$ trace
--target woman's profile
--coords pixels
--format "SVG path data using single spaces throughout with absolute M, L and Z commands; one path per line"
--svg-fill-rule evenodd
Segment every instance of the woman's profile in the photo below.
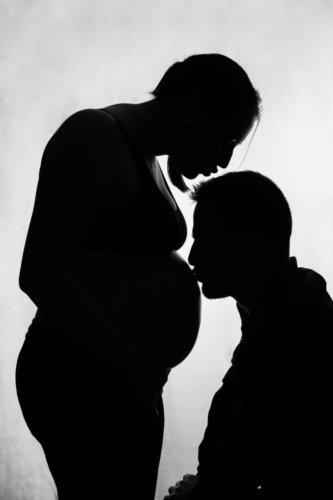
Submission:
M 209 175 L 219 167 L 226 168 L 235 147 L 247 136 L 259 114 L 260 99 L 244 70 L 235 62 L 221 54 L 202 54 L 191 56 L 169 68 L 152 94 L 153 99 L 137 104 L 121 103 L 98 109 L 85 109 L 68 117 L 51 138 L 43 154 L 34 208 L 25 245 L 20 275 L 20 287 L 38 307 L 17 361 L 17 391 L 23 414 L 30 430 L 42 446 L 57 487 L 60 500 L 116 498 L 131 499 L 139 493 L 149 500 L 154 498 L 164 425 L 162 391 L 170 370 L 187 356 L 195 344 L 200 322 L 200 291 L 189 267 L 177 252 L 186 240 L 186 224 L 156 159 L 160 155 L 167 155 L 170 180 L 181 190 L 186 191 L 184 178 L 193 179 L 199 174 Z

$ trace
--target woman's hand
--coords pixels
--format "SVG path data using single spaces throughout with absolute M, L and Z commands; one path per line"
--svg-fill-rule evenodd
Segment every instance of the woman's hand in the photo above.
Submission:
M 164 500 L 186 500 L 193 490 L 198 483 L 199 479 L 197 475 L 185 474 L 182 480 L 178 481 L 175 485 L 176 486 L 172 486 L 168 489 L 169 495 L 164 496 Z

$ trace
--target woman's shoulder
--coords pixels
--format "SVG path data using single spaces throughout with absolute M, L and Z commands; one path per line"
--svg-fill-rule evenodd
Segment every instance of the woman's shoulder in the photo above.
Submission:
M 103 111 L 103 110 L 91 108 L 87 108 L 75 112 L 67 117 L 57 130 L 51 139 L 56 140 L 79 140 L 83 144 L 83 139 L 88 140 L 85 144 L 90 144 L 95 140 L 103 141 L 103 140 L 107 139 L 109 144 L 113 136 L 118 140 L 114 142 L 118 144 L 121 137 L 121 132 L 116 121 L 112 115 Z
M 136 168 L 130 160 L 130 153 L 122 133 L 115 119 L 103 110 L 87 108 L 78 111 L 67 117 L 48 142 L 43 154 L 40 172 L 40 179 L 44 179 L 48 184 L 58 187 L 59 183 L 67 188 L 72 185 L 76 190 L 78 182 L 93 189 L 95 181 L 100 189 L 103 184 L 110 185 L 117 181 L 118 190 L 124 192 L 136 190 L 138 182 Z
M 67 123 L 79 125 L 84 125 L 95 124 L 99 123 L 100 124 L 107 124 L 110 126 L 116 125 L 116 121 L 112 115 L 112 114 L 108 113 L 102 109 L 94 108 L 85 108 L 75 112 L 70 115 L 65 119 L 64 124 Z
M 86 164 L 98 166 L 108 166 L 112 163 L 115 169 L 116 166 L 127 162 L 128 148 L 127 144 L 117 122 L 113 116 L 100 109 L 87 108 L 75 112 L 66 118 L 49 140 L 45 148 L 43 155 L 42 163 L 49 159 L 52 162 L 61 160 L 62 165 L 67 159 L 73 167 L 78 163 L 80 170 Z

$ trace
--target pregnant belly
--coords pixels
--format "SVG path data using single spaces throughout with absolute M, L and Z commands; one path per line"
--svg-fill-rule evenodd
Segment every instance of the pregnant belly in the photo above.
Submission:
M 83 254 L 77 262 L 79 276 L 110 317 L 110 325 L 115 324 L 142 347 L 156 355 L 166 366 L 171 368 L 181 362 L 189 353 L 195 344 L 200 324 L 200 293 L 198 285 L 187 263 L 175 252 L 163 257 L 154 259 L 127 255 L 107 254 L 87 252 Z

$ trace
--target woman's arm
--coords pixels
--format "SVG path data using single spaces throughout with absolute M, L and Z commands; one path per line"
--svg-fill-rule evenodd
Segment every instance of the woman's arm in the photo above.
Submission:
M 89 351 L 124 370 L 130 377 L 132 365 L 133 379 L 132 384 L 139 385 L 140 393 L 144 386 L 149 389 L 150 374 L 160 365 L 114 326 L 92 294 L 78 280 L 73 269 L 85 231 L 108 195 L 108 208 L 117 208 L 132 198 L 137 186 L 136 172 L 126 158 L 127 152 L 122 137 L 113 119 L 101 111 L 93 110 L 84 110 L 70 117 L 52 137 L 44 152 L 34 208 L 24 251 L 19 282 L 21 288 L 47 316 L 54 328 L 64 332 Z M 144 364 L 145 370 L 139 369 Z

